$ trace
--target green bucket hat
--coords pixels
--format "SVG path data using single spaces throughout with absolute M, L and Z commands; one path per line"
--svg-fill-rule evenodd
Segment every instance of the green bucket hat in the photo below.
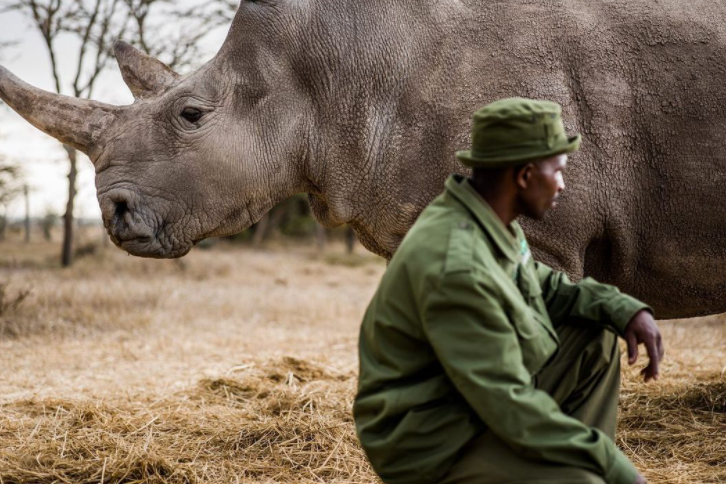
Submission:
M 581 135 L 567 137 L 561 117 L 561 107 L 555 102 L 520 98 L 508 98 L 493 102 L 476 111 L 473 116 L 472 139 L 472 150 L 456 151 L 456 157 L 465 165 L 472 168 L 500 168 L 520 165 L 524 161 L 552 156 L 558 154 L 574 152 L 580 147 Z

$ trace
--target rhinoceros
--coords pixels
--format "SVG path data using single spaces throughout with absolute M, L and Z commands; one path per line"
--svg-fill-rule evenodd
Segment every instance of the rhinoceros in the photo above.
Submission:
M 566 176 L 568 187 L 558 208 L 543 222 L 525 221 L 524 226 L 537 258 L 578 278 L 586 274 L 614 284 L 653 305 L 659 317 L 685 317 L 726 311 L 726 245 L 722 241 L 726 219 L 723 185 L 726 177 L 726 3 L 714 0 L 616 0 L 588 2 L 577 0 L 528 0 L 513 2 L 474 0 L 243 0 L 220 52 L 199 70 L 183 77 L 122 41 L 114 46 L 121 73 L 136 99 L 132 105 L 116 106 L 60 96 L 31 87 L 0 67 L 0 98 L 42 131 L 88 154 L 95 167 L 98 198 L 110 238 L 122 249 L 136 256 L 164 258 L 181 257 L 203 238 L 239 232 L 254 223 L 272 206 L 295 193 L 307 192 L 315 218 L 327 227 L 350 223 L 366 249 L 389 259 L 422 209 L 441 191 L 448 173 L 465 173 L 453 153 L 468 146 L 471 112 L 486 103 L 509 95 L 548 99 L 561 103 L 568 130 L 584 134 L 583 149 L 571 159 Z

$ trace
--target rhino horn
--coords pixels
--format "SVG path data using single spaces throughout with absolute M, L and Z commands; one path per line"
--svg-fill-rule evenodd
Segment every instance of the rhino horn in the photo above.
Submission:
M 122 41 L 117 41 L 114 45 L 115 55 L 124 80 L 136 99 L 152 97 L 161 93 L 174 83 L 179 78 L 178 74 L 165 64 L 158 60 L 145 54 L 127 43 Z
M 88 154 L 91 149 L 99 144 L 99 136 L 116 116 L 119 107 L 53 93 L 34 87 L 22 81 L 5 68 L 0 65 L 0 98 L 25 119 L 37 128 L 65 144 Z

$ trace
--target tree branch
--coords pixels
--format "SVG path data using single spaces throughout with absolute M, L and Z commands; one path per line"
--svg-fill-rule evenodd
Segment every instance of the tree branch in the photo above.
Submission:
M 78 87 L 83 67 L 86 51 L 93 28 L 95 26 L 96 20 L 100 11 L 102 0 L 96 0 L 96 1 L 93 11 L 88 19 L 82 35 L 77 65 L 76 74 L 72 85 L 74 92 L 74 94 L 77 98 L 80 94 Z

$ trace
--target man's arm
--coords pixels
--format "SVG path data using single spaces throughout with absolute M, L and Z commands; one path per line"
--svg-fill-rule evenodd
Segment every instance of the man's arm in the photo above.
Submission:
M 649 364 L 641 371 L 646 381 L 658 378 L 660 361 L 665 354 L 661 334 L 653 319 L 653 310 L 646 304 L 628 295 L 621 293 L 617 287 L 599 282 L 591 278 L 586 278 L 576 284 L 571 282 L 567 275 L 538 262 L 533 263 L 542 290 L 542 294 L 550 318 L 555 326 L 562 324 L 569 319 L 574 318 L 607 325 L 626 340 L 630 366 L 638 360 L 638 344 L 644 344 L 649 357 Z
M 460 272 L 444 276 L 440 285 L 428 294 L 423 310 L 424 329 L 440 362 L 457 389 L 488 427 L 511 447 L 532 458 L 553 463 L 584 468 L 603 476 L 609 484 L 634 484 L 639 477 L 632 464 L 606 435 L 563 413 L 555 401 L 545 392 L 535 388 L 532 378 L 524 365 L 518 336 L 502 308 L 492 285 L 468 272 Z
M 569 319 L 575 318 L 607 325 L 620 335 L 624 337 L 625 329 L 635 314 L 643 310 L 653 311 L 648 305 L 628 295 L 621 293 L 617 287 L 599 282 L 591 278 L 585 278 L 576 284 L 571 282 L 565 273 L 554 270 L 539 262 L 534 262 L 534 268 L 542 290 L 542 295 L 549 315 L 553 325 L 557 326 Z

